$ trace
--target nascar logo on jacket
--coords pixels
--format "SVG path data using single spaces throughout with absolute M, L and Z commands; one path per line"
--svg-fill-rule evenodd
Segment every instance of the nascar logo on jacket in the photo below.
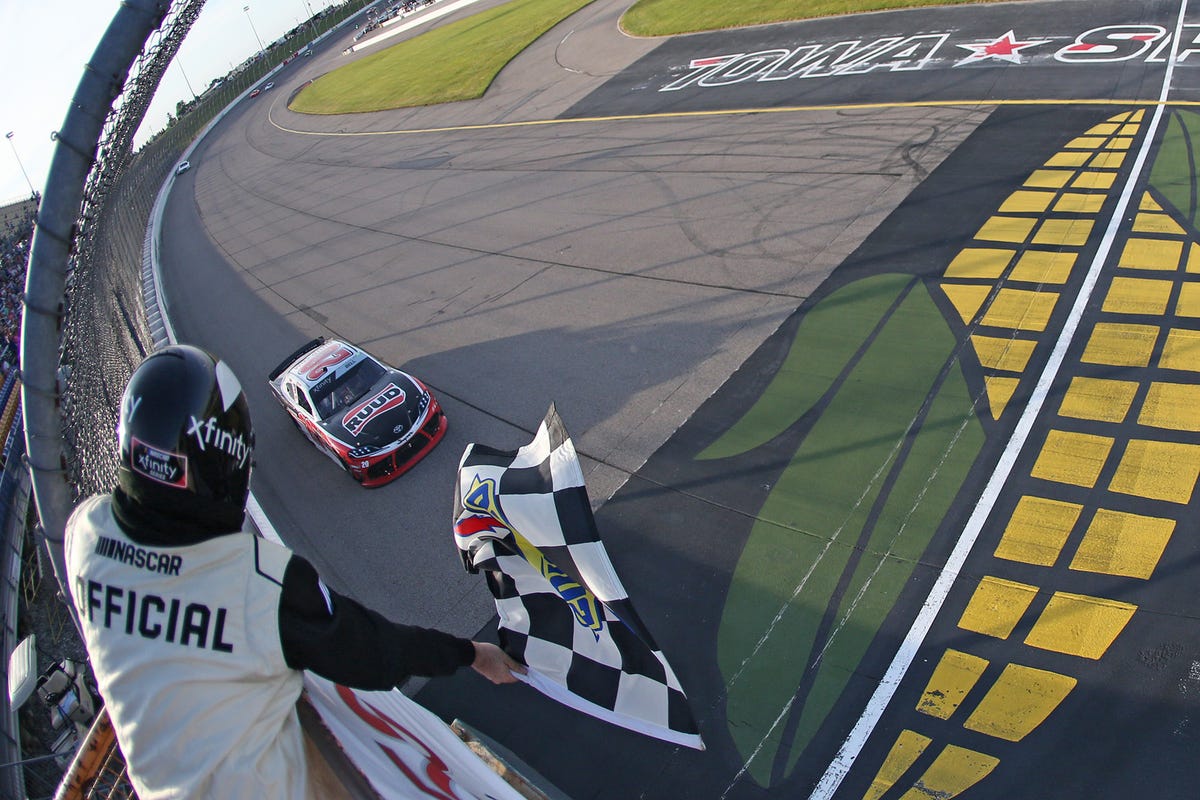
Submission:
M 405 392 L 393 383 L 390 383 L 379 392 L 358 406 L 350 410 L 342 419 L 342 425 L 351 434 L 357 436 L 364 426 L 374 417 L 403 404 L 406 397 Z

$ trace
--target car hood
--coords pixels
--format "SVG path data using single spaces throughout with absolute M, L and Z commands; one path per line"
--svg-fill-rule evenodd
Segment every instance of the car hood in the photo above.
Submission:
M 381 447 L 403 438 L 419 423 L 429 404 L 429 396 L 422 386 L 403 373 L 391 372 L 385 376 L 351 405 L 320 423 L 330 434 L 354 447 L 369 446 Z

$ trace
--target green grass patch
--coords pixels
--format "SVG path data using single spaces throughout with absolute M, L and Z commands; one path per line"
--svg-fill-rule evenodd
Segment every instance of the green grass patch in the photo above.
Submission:
M 628 33 L 638 36 L 661 36 L 798 20 L 819 17 L 928 6 L 939 6 L 986 2 L 998 2 L 1002 0 L 803 0 L 668 0 L 639 0 L 622 16 L 621 26 Z
M 315 114 L 339 114 L 376 111 L 472 99 L 482 96 L 501 69 L 526 47 L 559 22 L 589 4 L 592 0 L 516 0 L 420 35 L 324 75 L 298 93 L 289 106 L 295 112 Z
M 1200 213 L 1198 209 L 1196 179 L 1198 158 L 1197 143 L 1200 138 L 1200 116 L 1193 112 L 1174 109 L 1171 114 L 1151 171 L 1151 184 L 1170 203 L 1192 223 L 1193 227 L 1200 226 Z
M 975 414 L 970 387 L 957 364 L 944 371 L 956 348 L 955 338 L 923 283 L 902 294 L 915 279 L 909 275 L 879 275 L 853 283 L 826 298 L 809 313 L 821 312 L 820 329 L 799 329 L 795 350 L 824 350 L 839 337 L 848 343 L 839 350 L 854 356 L 840 370 L 814 358 L 815 374 L 783 369 L 776 381 L 794 382 L 796 399 L 828 389 L 828 403 L 774 483 L 754 523 L 729 587 L 718 636 L 718 663 L 728 687 L 727 718 L 730 736 L 744 759 L 755 753 L 748 774 L 762 786 L 771 785 L 773 763 L 789 774 L 834 707 L 933 538 L 984 443 L 985 433 Z M 767 432 L 785 429 L 809 409 L 771 401 L 747 415 Z M 740 432 L 724 449 L 733 453 L 766 437 Z M 821 654 L 810 691 L 796 699 L 809 663 Z M 795 733 L 786 751 L 778 753 L 785 728 Z M 874 338 L 864 342 L 863 332 L 880 326 Z M 779 712 L 790 706 L 787 720 L 780 726 Z M 769 391 L 783 398 L 783 389 L 773 384 Z

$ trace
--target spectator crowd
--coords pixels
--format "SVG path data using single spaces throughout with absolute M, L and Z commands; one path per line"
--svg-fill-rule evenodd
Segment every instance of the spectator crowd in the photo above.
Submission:
M 19 344 L 22 310 L 21 298 L 24 292 L 26 271 L 32 239 L 37 207 L 35 202 L 26 202 L 0 210 L 0 217 L 3 221 L 0 233 L 0 378 L 9 374 L 18 364 Z

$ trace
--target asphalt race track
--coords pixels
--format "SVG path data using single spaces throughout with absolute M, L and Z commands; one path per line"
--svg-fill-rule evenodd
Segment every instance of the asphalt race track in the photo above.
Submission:
M 521 687 L 494 688 L 472 673 L 413 687 L 424 706 L 482 729 L 573 798 L 1082 798 L 1196 795 L 1200 640 L 1195 622 L 1196 482 L 1200 474 L 1200 210 L 1195 181 L 1200 15 L 1175 2 L 1056 0 L 877 14 L 646 41 L 616 32 L 621 3 L 597 0 L 522 54 L 477 103 L 320 119 L 289 113 L 285 99 L 305 81 L 344 63 L 348 34 L 278 74 L 275 89 L 240 104 L 197 149 L 165 208 L 163 266 L 168 308 L 180 337 L 222 353 L 248 388 L 258 436 L 254 493 L 287 543 L 314 561 L 332 585 L 399 619 L 475 636 L 495 615 L 482 579 L 463 572 L 449 531 L 454 472 L 467 442 L 518 447 L 555 402 L 581 454 L 599 525 L 622 580 L 687 690 L 708 749 L 694 752 L 598 723 Z M 315 335 L 347 337 L 427 382 L 445 406 L 451 430 L 429 458 L 389 487 L 365 492 L 299 435 L 268 394 L 265 375 L 282 357 Z

